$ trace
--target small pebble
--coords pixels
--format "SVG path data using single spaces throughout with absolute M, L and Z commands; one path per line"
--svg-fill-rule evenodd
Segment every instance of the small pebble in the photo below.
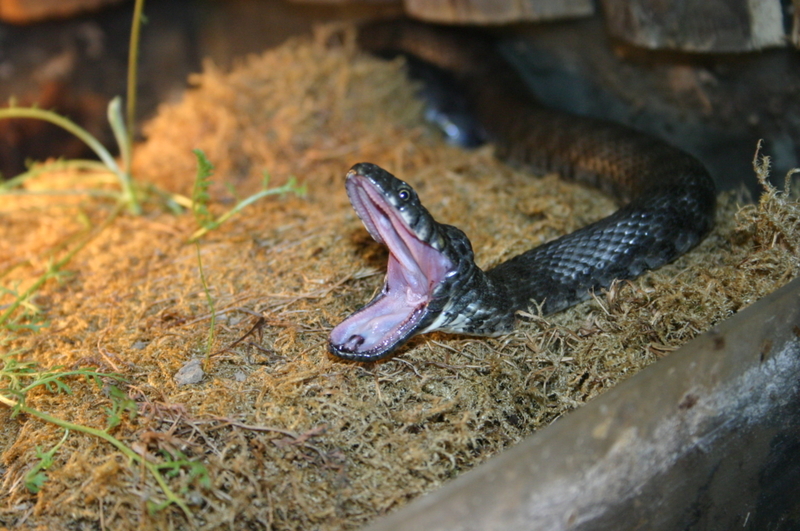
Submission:
M 190 360 L 181 367 L 174 377 L 174 379 L 178 385 L 185 385 L 196 384 L 202 381 L 205 374 L 202 367 L 202 360 L 196 358 Z

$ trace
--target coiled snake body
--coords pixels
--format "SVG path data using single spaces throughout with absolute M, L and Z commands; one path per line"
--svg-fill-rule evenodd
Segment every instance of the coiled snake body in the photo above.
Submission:
M 537 171 L 558 171 L 563 177 L 592 184 L 626 204 L 610 216 L 517 256 L 484 273 L 475 263 L 469 238 L 458 228 L 436 222 L 411 187 L 372 163 L 357 163 L 347 175 L 346 187 L 351 203 L 372 237 L 388 246 L 391 255 L 382 292 L 331 331 L 328 350 L 338 357 L 360 361 L 373 361 L 386 357 L 414 335 L 435 330 L 493 337 L 513 330 L 516 311 L 541 303 L 545 315 L 586 300 L 591 290 L 606 287 L 615 279 L 630 279 L 675 259 L 697 244 L 712 227 L 715 204 L 715 187 L 705 167 L 694 157 L 658 139 L 617 124 L 547 109 L 532 101 L 520 79 L 494 53 L 490 44 L 476 39 L 467 40 L 449 31 L 432 31 L 421 25 L 372 27 L 362 31 L 360 38 L 368 49 L 392 49 L 406 51 L 456 73 L 479 120 L 502 158 Z

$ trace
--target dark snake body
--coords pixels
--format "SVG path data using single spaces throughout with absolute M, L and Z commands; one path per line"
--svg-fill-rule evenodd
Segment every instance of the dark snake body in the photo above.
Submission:
M 457 228 L 436 222 L 408 185 L 373 164 L 356 164 L 348 175 L 347 189 L 354 207 L 374 238 L 389 245 L 391 258 L 383 291 L 332 331 L 328 349 L 338 357 L 370 362 L 387 356 L 415 334 L 436 330 L 491 336 L 512 331 L 517 311 L 540 303 L 545 314 L 559 311 L 587 298 L 592 290 L 609 286 L 614 279 L 630 279 L 671 261 L 696 245 L 712 228 L 715 205 L 715 187 L 706 169 L 697 159 L 663 141 L 615 123 L 571 115 L 542 107 L 532 100 L 520 78 L 494 53 L 491 42 L 464 38 L 453 32 L 414 24 L 373 26 L 362 31 L 360 41 L 370 50 L 394 49 L 411 53 L 456 74 L 477 117 L 502 158 L 538 172 L 559 172 L 563 177 L 594 185 L 626 204 L 616 212 L 570 234 L 523 253 L 484 273 L 474 262 L 468 238 Z

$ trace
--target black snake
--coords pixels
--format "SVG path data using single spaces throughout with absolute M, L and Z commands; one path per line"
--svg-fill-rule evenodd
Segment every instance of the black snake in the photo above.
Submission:
M 715 205 L 715 187 L 705 167 L 692 156 L 656 138 L 617 124 L 547 109 L 533 102 L 521 80 L 496 56 L 491 43 L 478 38 L 466 39 L 454 32 L 413 24 L 374 26 L 361 31 L 360 40 L 368 50 L 403 50 L 455 73 L 477 117 L 502 158 L 539 172 L 556 171 L 566 178 L 592 184 L 626 204 L 613 214 L 567 235 L 525 252 L 485 272 L 474 263 L 472 247 L 466 235 L 458 228 L 436 222 L 410 186 L 372 163 L 357 163 L 347 174 L 346 188 L 353 207 L 374 239 L 389 246 L 390 255 L 384 287 L 372 300 L 333 329 L 329 339 L 329 351 L 338 357 L 360 361 L 374 361 L 386 357 L 414 335 L 436 330 L 493 337 L 513 330 L 516 311 L 541 303 L 544 314 L 559 311 L 587 298 L 591 290 L 609 286 L 614 279 L 629 279 L 671 261 L 696 245 L 712 228 Z

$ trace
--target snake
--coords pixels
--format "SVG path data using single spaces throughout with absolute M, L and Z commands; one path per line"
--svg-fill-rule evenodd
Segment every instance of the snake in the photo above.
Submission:
M 400 50 L 454 73 L 476 117 L 502 160 L 535 173 L 556 172 L 566 179 L 594 186 L 614 198 L 621 206 L 610 215 L 525 252 L 484 271 L 477 265 L 468 235 L 456 227 L 436 220 L 410 185 L 374 163 L 356 163 L 346 175 L 345 188 L 353 208 L 374 240 L 388 246 L 389 258 L 383 286 L 371 300 L 331 330 L 327 350 L 339 358 L 369 363 L 389 357 L 415 335 L 436 331 L 478 336 L 494 337 L 514 331 L 519 311 L 539 307 L 543 316 L 560 311 L 589 298 L 592 292 L 609 287 L 615 280 L 632 279 L 672 261 L 697 245 L 713 227 L 716 199 L 715 183 L 704 165 L 692 155 L 656 137 L 614 122 L 571 114 L 543 106 L 531 96 L 523 80 L 502 58 L 489 38 L 438 27 L 409 22 L 373 24 L 360 30 L 359 41 L 366 50 Z

